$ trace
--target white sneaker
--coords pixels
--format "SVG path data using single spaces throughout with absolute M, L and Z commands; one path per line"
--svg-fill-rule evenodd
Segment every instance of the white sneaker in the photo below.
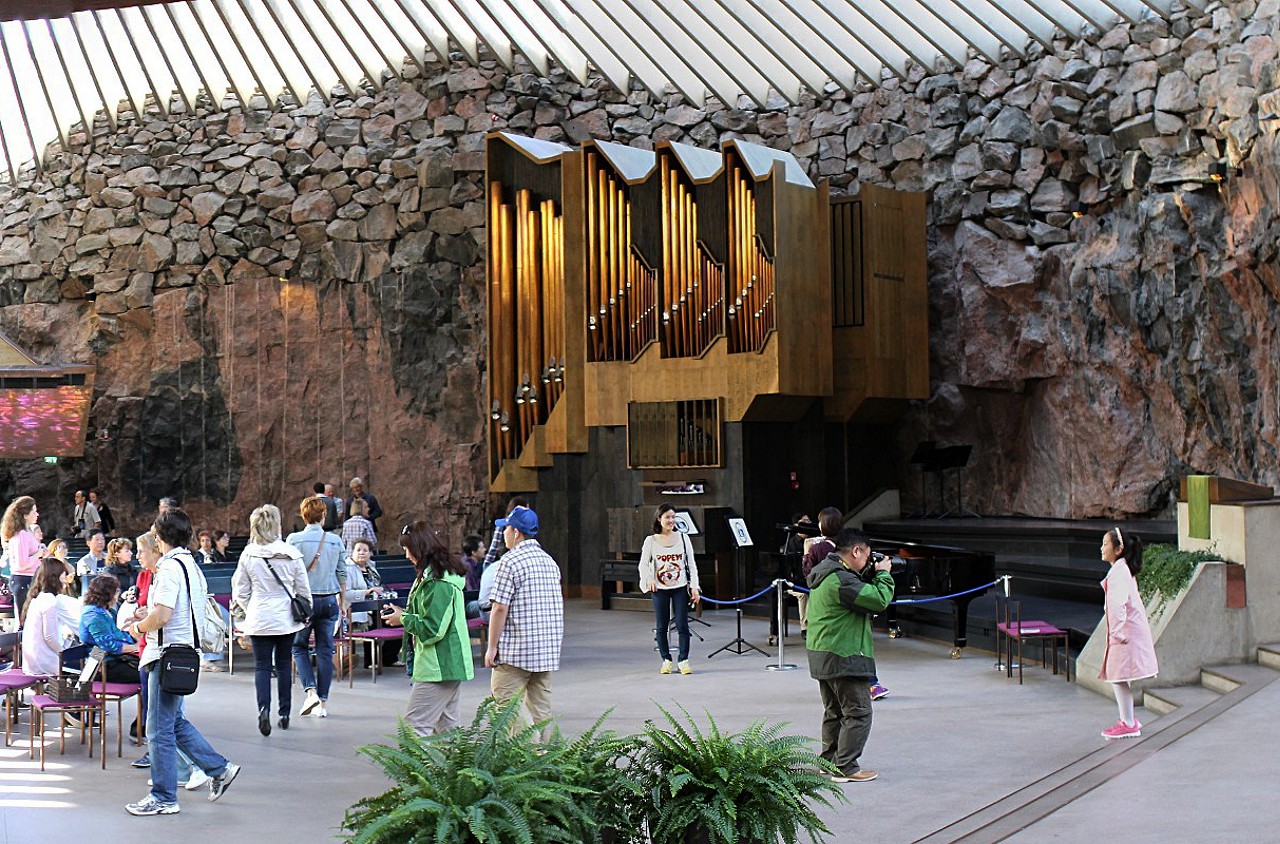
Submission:
M 323 705 L 316 692 L 315 689 L 306 689 L 306 698 L 300 710 L 300 714 L 304 716 L 311 714 L 318 707 L 322 707 Z
M 200 789 L 207 785 L 211 779 L 207 773 L 198 767 L 193 767 L 191 773 L 190 777 L 186 784 L 183 786 L 186 790 L 195 791 Z
M 316 715 L 321 718 L 326 718 L 328 714 L 327 704 L 321 701 L 318 712 L 317 711 Z

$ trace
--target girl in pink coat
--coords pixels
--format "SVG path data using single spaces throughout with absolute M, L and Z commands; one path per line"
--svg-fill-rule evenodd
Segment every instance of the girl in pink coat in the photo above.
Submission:
M 1108 740 L 1140 737 L 1141 726 L 1134 713 L 1134 699 L 1131 682 L 1156 676 L 1158 668 L 1151 630 L 1136 581 L 1142 560 L 1142 541 L 1136 534 L 1128 533 L 1117 527 L 1104 534 L 1100 556 L 1112 566 L 1102 584 L 1105 594 L 1105 615 L 1108 637 L 1099 678 L 1112 683 L 1119 710 L 1119 720 L 1116 725 L 1102 731 L 1102 736 Z

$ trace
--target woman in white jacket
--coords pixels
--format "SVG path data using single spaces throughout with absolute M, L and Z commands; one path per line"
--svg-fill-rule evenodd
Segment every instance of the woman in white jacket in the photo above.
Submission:
M 653 525 L 653 533 L 644 540 L 639 567 L 641 591 L 652 592 L 656 623 L 656 642 L 662 659 L 660 674 L 672 674 L 672 661 L 668 637 L 668 628 L 674 620 L 678 638 L 678 667 L 681 674 L 693 674 L 689 660 L 690 638 L 688 614 L 691 605 L 700 601 L 700 587 L 695 556 L 687 536 L 676 529 L 677 519 L 674 507 L 666 502 L 657 508 Z
M 233 606 L 243 609 L 245 616 L 240 628 L 251 638 L 255 661 L 255 681 L 258 712 L 258 727 L 263 736 L 271 735 L 271 681 L 273 670 L 277 676 L 279 727 L 288 730 L 291 707 L 292 673 L 291 649 L 296 634 L 304 625 L 293 617 L 291 602 L 295 594 L 311 601 L 311 588 L 299 550 L 281 540 L 280 512 L 276 506 L 267 504 L 254 510 L 250 518 L 250 541 L 241 554 L 232 580 Z
M 23 614 L 24 622 L 22 633 L 22 667 L 27 674 L 41 676 L 54 676 L 59 672 L 59 654 L 75 636 L 79 625 L 77 614 L 80 610 L 79 601 L 65 594 L 69 582 L 74 579 L 65 564 L 55 557 L 48 557 L 41 562 L 34 575 Z

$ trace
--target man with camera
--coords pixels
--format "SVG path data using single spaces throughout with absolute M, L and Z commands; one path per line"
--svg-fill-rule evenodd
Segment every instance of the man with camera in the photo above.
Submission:
M 808 578 L 809 590 L 807 647 L 810 675 L 818 681 L 824 708 L 821 756 L 838 767 L 841 773 L 832 777 L 833 782 L 867 782 L 877 778 L 877 772 L 859 767 L 859 759 L 871 730 L 872 710 L 868 678 L 876 675 L 870 616 L 884 611 L 893 599 L 894 589 L 890 559 L 872 553 L 865 532 L 847 527 L 835 535 L 835 549 L 813 568 Z

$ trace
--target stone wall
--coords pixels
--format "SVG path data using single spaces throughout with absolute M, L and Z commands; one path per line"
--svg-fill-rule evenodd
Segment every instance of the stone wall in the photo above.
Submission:
M 443 521 L 479 523 L 484 503 L 483 135 L 494 127 L 573 143 L 593 136 L 644 146 L 669 138 L 710 147 L 731 136 L 787 149 L 839 192 L 864 181 L 932 193 L 929 236 L 933 396 L 907 413 L 899 441 L 905 454 L 922 438 L 976 443 L 965 502 L 983 512 L 1077 517 L 1161 512 L 1176 475 L 1191 469 L 1277 483 L 1276 214 L 1278 122 L 1260 121 L 1257 97 L 1276 89 L 1278 0 L 1245 0 L 1034 48 L 1031 55 L 932 75 L 917 66 L 903 79 L 766 104 L 690 104 L 674 92 L 616 91 L 601 79 L 581 87 L 558 69 L 541 79 L 526 64 L 509 73 L 492 62 L 435 64 L 438 74 L 276 110 L 125 115 L 114 133 L 102 119 L 15 188 L 0 189 L 0 326 L 40 357 L 97 363 L 96 435 L 87 457 L 58 465 L 8 464 L 6 486 L 67 502 L 75 485 L 96 482 L 125 513 L 145 512 L 156 495 L 178 491 L 202 519 L 235 526 L 263 499 L 291 506 L 315 478 L 365 474 L 395 520 L 425 507 Z M 1217 161 L 1245 168 L 1219 184 L 1209 177 Z

